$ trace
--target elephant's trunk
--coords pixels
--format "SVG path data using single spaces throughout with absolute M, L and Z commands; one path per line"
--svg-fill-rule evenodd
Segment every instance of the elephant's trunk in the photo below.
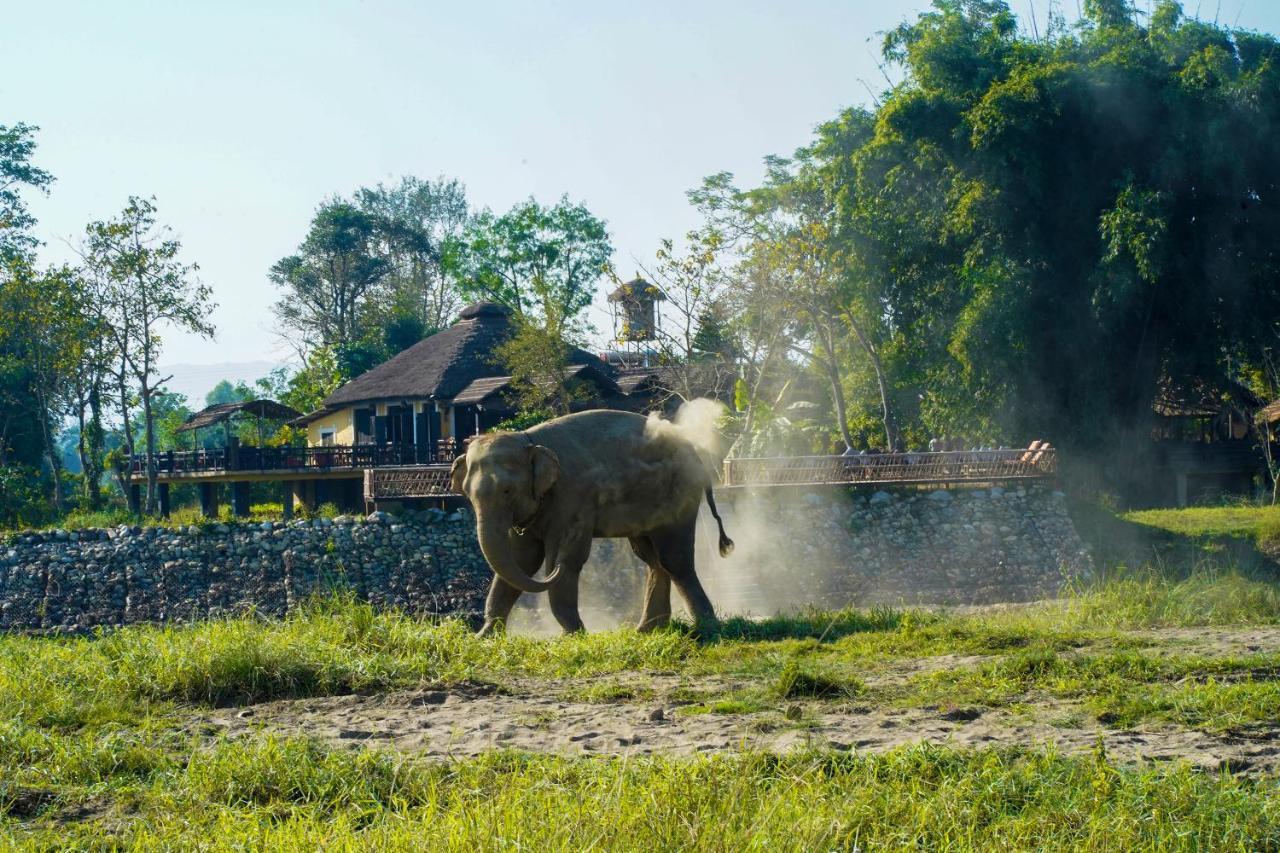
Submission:
M 497 576 L 512 586 L 523 591 L 535 593 L 545 591 L 553 585 L 559 574 L 558 568 L 543 581 L 535 581 L 524 572 L 514 557 L 510 544 L 509 533 L 512 525 L 510 519 L 496 518 L 490 515 L 477 515 L 477 535 L 483 555 Z

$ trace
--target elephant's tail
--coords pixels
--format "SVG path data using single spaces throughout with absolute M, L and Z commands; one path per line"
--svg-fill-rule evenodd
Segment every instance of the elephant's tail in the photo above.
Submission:
M 711 512 L 717 523 L 719 530 L 719 552 L 722 557 L 726 557 L 730 555 L 734 548 L 734 542 L 726 534 L 723 522 L 716 505 L 713 494 L 713 490 L 709 485 L 705 491 L 707 502 Z

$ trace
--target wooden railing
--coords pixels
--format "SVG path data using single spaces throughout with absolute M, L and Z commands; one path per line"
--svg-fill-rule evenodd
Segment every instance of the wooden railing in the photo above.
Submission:
M 409 468 L 368 469 L 364 473 L 364 497 L 366 504 L 375 504 L 380 501 L 448 496 L 452 494 L 450 481 L 451 467 L 441 465 Z
M 854 456 L 824 456 L 727 459 L 724 464 L 723 482 L 724 486 L 857 484 L 868 483 L 901 484 L 937 484 L 1000 481 L 1054 476 L 1057 471 L 1057 455 L 1054 449 L 1030 449 L 873 454 Z
M 456 454 L 449 448 L 430 448 L 424 445 L 368 444 L 360 445 L 257 447 L 242 446 L 217 450 L 174 451 L 155 454 L 156 470 L 162 474 L 194 474 L 208 472 L 362 469 L 389 466 L 450 464 Z M 130 471 L 135 476 L 143 476 L 146 470 L 146 454 L 137 454 L 130 458 Z
M 954 483 L 997 482 L 1052 477 L 1057 473 L 1057 455 L 1053 448 L 1012 450 L 885 454 L 844 457 L 819 456 L 807 457 L 740 458 L 725 460 L 723 485 L 729 487 L 752 486 L 892 484 L 945 485 Z M 449 465 L 365 470 L 364 495 L 366 503 L 451 496 Z

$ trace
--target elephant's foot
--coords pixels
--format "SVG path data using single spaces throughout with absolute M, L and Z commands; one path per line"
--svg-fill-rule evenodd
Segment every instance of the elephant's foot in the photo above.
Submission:
M 646 633 L 668 627 L 670 623 L 670 615 L 662 616 L 648 617 L 644 618 L 637 624 L 636 628 L 637 632 Z
M 499 617 L 486 617 L 484 623 L 477 632 L 476 636 L 482 638 L 502 634 L 506 631 L 505 620 Z

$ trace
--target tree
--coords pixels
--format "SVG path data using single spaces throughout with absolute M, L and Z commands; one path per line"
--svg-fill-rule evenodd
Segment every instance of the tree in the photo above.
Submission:
M 45 192 L 54 178 L 31 163 L 36 144 L 34 138 L 36 127 L 19 123 L 11 126 L 0 125 L 0 291 L 7 293 L 11 287 L 22 288 L 22 282 L 29 279 L 33 263 L 31 253 L 39 243 L 30 231 L 35 221 L 27 209 L 21 193 L 24 189 Z M 24 322 L 16 317 L 13 322 L 0 325 L 0 468 L 15 465 L 23 466 L 24 471 L 39 464 L 42 453 L 42 430 L 37 417 L 38 409 L 32 391 L 32 370 L 24 352 Z
M 731 333 L 724 309 L 717 303 L 713 302 L 706 306 L 699 312 L 693 337 L 690 346 L 692 358 L 696 360 L 714 360 L 724 362 L 735 362 L 739 356 L 738 347 Z
M 323 347 L 313 351 L 307 363 L 300 368 L 292 369 L 285 367 L 277 368 L 254 383 L 265 395 L 301 412 L 310 412 L 320 408 L 323 400 L 337 389 L 345 380 L 339 369 L 337 359 L 333 349 Z
M 254 399 L 256 395 L 253 389 L 243 382 L 233 384 L 230 380 L 224 379 L 219 382 L 205 395 L 205 405 L 209 406 L 232 403 L 246 402 Z
M 120 357 L 121 403 L 126 435 L 130 434 L 126 378 L 134 382 L 142 409 L 147 467 L 146 512 L 154 512 L 157 480 L 155 465 L 156 442 L 155 397 L 169 377 L 159 377 L 156 367 L 161 348 L 160 332 L 168 327 L 211 337 L 214 329 L 207 319 L 212 305 L 212 291 L 195 277 L 198 268 L 178 260 L 181 244 L 166 227 L 158 225 L 154 200 L 132 197 L 120 215 L 110 220 L 95 222 L 87 227 L 86 255 L 110 285 L 111 325 Z
M 33 165 L 31 159 L 36 146 L 34 135 L 39 128 L 19 122 L 11 126 L 0 125 L 0 263 L 6 263 L 33 250 L 39 243 L 29 231 L 36 222 L 27 209 L 20 192 L 23 187 L 47 193 L 47 188 L 53 181 L 53 177 L 47 172 Z
M 367 301 L 377 286 L 391 271 L 391 263 L 374 252 L 378 223 L 373 216 L 344 201 L 332 200 L 321 205 L 313 219 L 307 236 L 297 253 L 278 260 L 270 269 L 270 280 L 286 292 L 273 308 L 282 332 L 304 359 L 316 347 L 342 347 L 357 344 L 363 336 Z
M 514 335 L 496 349 L 496 355 L 511 377 L 508 398 L 525 417 L 551 417 L 568 414 L 573 403 L 586 398 L 586 392 L 570 373 L 573 346 L 570 340 L 578 330 L 571 320 L 558 313 L 555 305 L 550 303 L 550 312 L 540 321 L 525 317 L 516 317 Z
M 53 509 L 60 512 L 64 509 L 61 453 L 56 440 L 59 424 L 69 410 L 73 377 L 82 358 L 85 338 L 80 307 L 83 291 L 74 270 L 64 267 L 40 273 L 24 261 L 16 264 L 0 292 L 0 323 L 9 333 L 8 348 L 25 362 L 29 389 L 35 404 L 43 456 L 51 477 Z
M 1086 22 L 1070 29 L 1056 24 L 1044 38 L 1022 37 L 1007 4 L 993 0 L 939 0 L 930 11 L 886 34 L 883 55 L 904 74 L 872 111 L 849 110 L 820 126 L 813 142 L 788 161 L 770 158 L 762 187 L 739 192 L 728 174 L 713 175 L 693 198 L 750 265 L 734 270 L 731 304 L 750 306 L 740 287 L 765 287 L 792 322 L 777 338 L 823 372 L 836 364 L 840 386 L 855 392 L 846 419 L 856 423 L 876 400 L 889 444 L 895 433 L 963 433 L 1010 442 L 1046 437 L 1097 460 L 1147 433 L 1153 400 L 1162 384 L 1223 386 L 1262 361 L 1280 326 L 1279 255 L 1273 246 L 1280 213 L 1273 196 L 1280 183 L 1280 145 L 1270 131 L 1280 113 L 1280 45 L 1275 38 L 1185 19 L 1178 4 L 1162 0 L 1145 20 L 1123 0 L 1089 0 Z M 758 337 L 768 328 L 763 311 L 735 316 L 734 324 Z M 872 376 L 862 388 L 850 376 Z
M 597 283 L 605 273 L 613 250 L 605 223 L 591 214 L 583 204 L 571 204 L 565 196 L 554 207 L 544 208 L 531 198 L 499 217 L 486 210 L 474 218 L 467 231 L 462 261 L 464 274 L 459 285 L 468 296 L 493 300 L 511 308 L 517 316 L 537 319 L 547 331 L 560 321 L 572 321 L 593 299 Z
M 1272 195 L 1280 182 L 1280 152 L 1270 128 L 1280 110 L 1276 39 L 1183 19 L 1176 3 L 1161 1 L 1144 27 L 1125 3 L 1099 0 L 1087 4 L 1088 24 L 1040 42 L 1021 38 L 1004 3 L 949 3 L 888 35 L 885 54 L 908 74 L 879 110 L 874 137 L 850 158 L 854 179 L 846 184 L 847 221 L 860 235 L 860 254 L 889 286 L 883 308 L 895 324 L 894 358 L 923 384 L 923 418 L 938 426 L 960 418 L 1018 438 L 1052 435 L 1064 446 L 1102 449 L 1143 434 L 1160 383 L 1224 382 L 1233 366 L 1258 362 L 1280 318 L 1273 234 L 1280 220 Z
M 470 218 L 464 187 L 459 181 L 442 177 L 433 181 L 406 176 L 393 186 L 382 185 L 356 190 L 353 203 L 374 221 L 371 251 L 388 263 L 388 270 L 380 285 L 386 295 L 387 313 L 399 323 L 405 318 L 416 320 L 422 331 L 418 336 L 445 328 L 462 306 L 462 298 L 456 281 L 465 228 Z

